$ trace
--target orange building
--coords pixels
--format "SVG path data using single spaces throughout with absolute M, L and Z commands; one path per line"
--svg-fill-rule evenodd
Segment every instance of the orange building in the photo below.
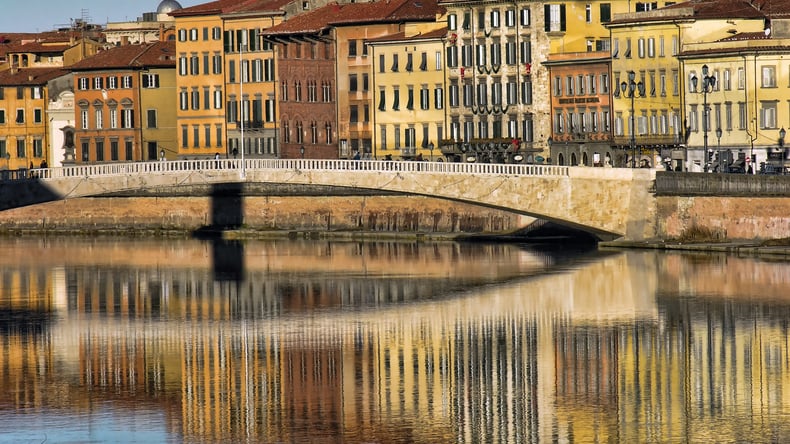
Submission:
M 279 152 L 277 141 L 277 113 L 275 91 L 275 55 L 272 45 L 263 41 L 262 32 L 281 22 L 287 0 L 272 0 L 253 2 L 235 2 L 215 1 L 174 11 L 169 14 L 175 18 L 178 63 L 177 68 L 178 152 L 181 157 L 213 157 L 216 152 L 226 157 L 244 155 L 254 157 L 277 157 Z
M 175 158 L 176 152 L 174 128 L 176 100 L 175 85 L 175 42 L 157 42 L 148 44 L 119 46 L 104 51 L 70 66 L 74 79 L 75 127 L 65 129 L 67 140 L 73 140 L 75 147 L 75 163 L 94 163 L 156 160 L 162 157 Z
M 550 144 L 550 155 L 553 164 L 576 166 L 622 166 L 617 161 L 612 150 L 611 123 L 610 59 L 608 51 L 590 51 L 592 52 L 551 54 L 543 65 L 548 66 L 551 85 L 551 116 L 552 126 Z

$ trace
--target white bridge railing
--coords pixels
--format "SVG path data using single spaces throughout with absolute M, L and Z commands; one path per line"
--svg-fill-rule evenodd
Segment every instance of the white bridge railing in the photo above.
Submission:
M 229 170 L 237 170 L 241 173 L 243 165 L 245 173 L 263 170 L 281 169 L 307 171 L 362 171 L 371 172 L 444 173 L 479 175 L 563 176 L 569 176 L 569 167 L 565 166 L 521 164 L 431 162 L 407 161 L 351 160 L 325 159 L 244 159 L 244 164 L 238 159 L 185 160 L 103 164 L 71 166 L 28 170 L 28 177 L 47 180 L 70 177 L 88 177 L 122 175 L 134 175 Z

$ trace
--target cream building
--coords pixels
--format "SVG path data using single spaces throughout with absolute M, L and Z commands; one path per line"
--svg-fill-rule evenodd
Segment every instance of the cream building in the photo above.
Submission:
M 374 126 L 372 158 L 412 160 L 418 158 L 429 160 L 443 160 L 437 143 L 444 138 L 444 126 L 446 111 L 445 88 L 444 39 L 446 35 L 446 28 L 421 33 L 419 27 L 407 25 L 405 31 L 368 42 L 368 51 L 373 63 L 372 69 L 373 101 L 372 121 Z

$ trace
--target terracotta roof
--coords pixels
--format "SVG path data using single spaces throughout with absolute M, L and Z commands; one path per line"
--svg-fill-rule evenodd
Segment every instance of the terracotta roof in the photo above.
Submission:
M 61 68 L 25 68 L 21 69 L 7 70 L 0 73 L 0 86 L 29 86 L 44 85 L 51 80 L 69 73 L 69 71 Z
M 70 66 L 70 70 L 75 71 L 107 69 L 114 68 L 123 69 L 150 67 L 174 67 L 176 63 L 175 42 L 171 41 L 123 45 L 114 47 L 101 51 L 95 55 L 82 60 Z
M 292 0 L 219 0 L 184 8 L 170 12 L 169 15 L 175 17 L 183 17 L 213 15 L 219 15 L 239 13 L 271 12 L 280 11 L 282 7 L 288 4 Z
M 273 36 L 293 34 L 316 33 L 333 26 L 358 25 L 377 23 L 394 23 L 406 21 L 433 21 L 444 8 L 439 7 L 436 0 L 379 0 L 381 1 L 367 3 L 329 4 L 319 9 L 292 17 L 281 23 L 265 31 L 264 34 Z
M 70 42 L 62 43 L 49 44 L 37 41 L 35 42 L 16 44 L 9 44 L 4 46 L 5 53 L 61 53 L 73 46 Z
M 384 42 L 407 41 L 429 40 L 442 38 L 447 36 L 448 28 L 443 26 L 442 28 L 429 32 L 406 36 L 405 32 L 401 32 L 372 39 L 367 39 L 366 42 Z

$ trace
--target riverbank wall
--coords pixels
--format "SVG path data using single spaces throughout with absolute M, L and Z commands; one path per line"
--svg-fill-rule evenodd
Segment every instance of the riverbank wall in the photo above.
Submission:
M 361 233 L 423 234 L 449 237 L 472 234 L 508 234 L 535 222 L 534 218 L 499 210 L 426 197 L 411 196 L 237 196 L 230 194 L 219 196 L 140 196 L 77 198 L 0 211 L 0 233 L 111 234 L 138 234 L 189 233 L 204 230 L 242 231 L 250 235 L 269 233 L 330 233 L 334 232 Z

